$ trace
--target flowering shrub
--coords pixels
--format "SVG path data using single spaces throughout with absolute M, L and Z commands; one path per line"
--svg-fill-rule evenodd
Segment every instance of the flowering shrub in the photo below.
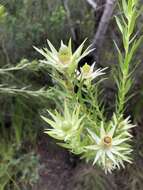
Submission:
M 102 102 L 99 102 L 99 96 L 101 96 L 101 92 L 99 86 L 101 81 L 102 81 L 107 68 L 101 69 L 94 69 L 95 63 L 90 66 L 88 63 L 78 69 L 78 64 L 81 59 L 94 50 L 89 47 L 84 51 L 83 50 L 85 40 L 73 54 L 70 40 L 67 46 L 62 42 L 59 50 L 56 50 L 52 44 L 48 41 L 50 49 L 44 48 L 42 49 L 34 48 L 45 57 L 45 60 L 41 60 L 40 63 L 46 65 L 55 85 L 51 90 L 55 96 L 51 97 L 56 106 L 56 110 L 52 111 L 48 110 L 49 115 L 48 117 L 42 116 L 42 118 L 52 127 L 45 130 L 45 133 L 60 141 L 58 144 L 68 149 L 75 154 L 77 154 L 88 161 L 92 161 L 93 165 L 97 164 L 107 172 L 111 172 L 117 168 L 124 167 L 124 162 L 132 162 L 131 154 L 132 150 L 130 143 L 132 137 L 131 132 L 131 128 L 135 127 L 130 120 L 130 116 L 126 118 L 124 116 L 125 104 L 128 99 L 128 93 L 132 84 L 132 72 L 130 69 L 130 64 L 137 48 L 140 43 L 142 38 L 134 34 L 135 23 L 139 15 L 137 11 L 137 0 L 133 0 L 129 1 L 123 0 L 119 7 L 123 13 L 120 17 L 116 17 L 117 24 L 122 36 L 124 52 L 121 51 L 116 43 L 115 44 L 118 51 L 119 63 L 117 70 L 118 75 L 115 75 L 115 80 L 117 87 L 117 92 L 115 105 L 116 108 L 113 113 L 111 118 L 107 117 L 105 106 Z

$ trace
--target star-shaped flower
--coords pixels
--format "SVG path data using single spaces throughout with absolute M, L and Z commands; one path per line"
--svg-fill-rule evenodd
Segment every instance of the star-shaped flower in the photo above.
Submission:
M 88 132 L 92 141 L 93 144 L 86 146 L 87 151 L 94 151 L 95 156 L 94 157 L 93 166 L 96 162 L 97 163 L 106 171 L 104 172 L 110 172 L 114 169 L 116 168 L 120 168 L 120 166 L 123 166 L 124 168 L 124 161 L 131 163 L 131 159 L 130 154 L 132 151 L 132 150 L 129 144 L 128 144 L 130 139 L 132 137 L 128 131 L 130 128 L 135 127 L 129 123 L 129 118 L 126 119 L 119 122 L 122 123 L 122 129 L 118 127 L 120 126 L 117 123 L 116 125 L 114 121 L 111 121 L 109 126 L 110 130 L 105 130 L 105 124 L 102 122 L 101 121 L 100 132 L 101 133 L 97 134 L 88 128 Z M 114 114 L 113 118 L 115 119 L 115 115 Z
M 56 50 L 49 40 L 47 40 L 50 50 L 46 48 L 40 49 L 33 47 L 41 54 L 46 58 L 46 60 L 42 60 L 41 63 L 44 63 L 51 66 L 55 68 L 62 73 L 63 73 L 66 71 L 67 71 L 71 74 L 74 73 L 77 68 L 79 61 L 91 52 L 93 51 L 93 48 L 92 50 L 90 45 L 86 50 L 83 51 L 84 44 L 86 40 L 83 41 L 83 42 L 77 49 L 73 54 L 72 50 L 71 41 L 70 39 L 68 45 L 65 45 L 62 40 L 61 43 L 61 45 L 58 51 Z
M 46 118 L 48 117 L 41 116 L 43 120 L 49 124 L 52 128 L 49 128 L 45 130 L 45 133 L 55 138 L 56 139 L 65 141 L 65 142 L 70 140 L 71 139 L 79 133 L 80 133 L 83 126 L 82 121 L 85 116 L 80 117 L 80 108 L 79 106 L 75 106 L 74 110 L 72 112 L 68 107 L 66 103 L 65 103 L 63 115 L 57 112 L 54 114 L 49 111 L 48 112 L 52 118 L 53 119 Z
M 96 70 L 94 70 L 95 64 L 94 62 L 91 66 L 86 63 L 85 65 L 80 68 L 80 71 L 77 71 L 77 75 L 79 80 L 84 80 L 85 82 L 85 84 L 89 82 L 90 82 L 97 77 L 102 75 L 106 73 L 102 72 L 105 71 L 107 68 L 102 69 L 100 68 Z

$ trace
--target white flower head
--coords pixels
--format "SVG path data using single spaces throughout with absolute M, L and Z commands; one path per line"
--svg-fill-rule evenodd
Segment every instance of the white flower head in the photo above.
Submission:
M 87 151 L 94 151 L 95 156 L 94 158 L 93 165 L 96 163 L 100 165 L 105 171 L 105 173 L 110 172 L 110 173 L 116 168 L 124 167 L 124 161 L 131 163 L 131 159 L 130 154 L 132 151 L 132 150 L 129 144 L 129 141 L 131 138 L 132 137 L 128 131 L 128 129 L 132 128 L 134 126 L 127 122 L 127 119 L 126 119 L 122 121 L 126 126 L 127 127 L 123 126 L 122 131 L 119 127 L 119 126 L 114 124 L 114 122 L 110 122 L 109 129 L 110 130 L 105 130 L 105 124 L 102 122 L 101 121 L 100 132 L 98 135 L 94 132 L 92 130 L 88 129 L 88 132 L 92 141 L 93 144 L 86 146 Z M 106 128 L 108 126 L 107 124 Z
M 51 66 L 55 68 L 62 73 L 63 73 L 68 70 L 70 73 L 74 73 L 80 60 L 94 50 L 90 48 L 92 47 L 90 46 L 86 49 L 83 51 L 84 44 L 86 40 L 83 41 L 83 42 L 77 49 L 73 54 L 72 50 L 71 41 L 70 39 L 68 45 L 65 45 L 62 40 L 61 43 L 61 45 L 58 51 L 55 48 L 51 43 L 49 40 L 47 40 L 50 50 L 46 48 L 40 49 L 39 49 L 35 47 L 34 48 L 47 59 L 40 62 Z
M 91 81 L 97 77 L 102 75 L 106 73 L 102 72 L 108 68 L 100 69 L 102 68 L 100 68 L 96 70 L 94 70 L 95 65 L 95 61 L 91 66 L 86 63 L 80 68 L 80 71 L 81 72 L 77 71 L 78 79 L 85 80 L 85 84 L 87 80 L 88 81 Z
M 41 116 L 43 120 L 49 124 L 52 128 L 47 129 L 46 128 L 45 133 L 51 136 L 56 139 L 65 141 L 65 142 L 70 140 L 71 138 L 75 136 L 79 133 L 80 133 L 83 125 L 82 124 L 82 123 L 84 116 L 80 117 L 80 107 L 78 106 L 75 107 L 73 111 L 71 111 L 68 107 L 66 103 L 65 103 L 63 115 L 57 112 L 54 114 L 48 111 L 52 119 L 47 118 L 43 116 Z

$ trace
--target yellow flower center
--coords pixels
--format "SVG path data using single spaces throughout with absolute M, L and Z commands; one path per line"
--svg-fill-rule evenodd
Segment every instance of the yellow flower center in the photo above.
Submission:
M 87 74 L 88 73 L 90 72 L 90 65 L 89 65 L 86 63 L 82 68 L 83 73 Z
M 69 47 L 63 46 L 65 47 L 61 47 L 59 51 L 59 58 L 62 63 L 65 64 L 69 63 L 71 58 L 71 53 L 68 48 Z
M 68 131 L 70 129 L 70 125 L 69 122 L 65 121 L 63 121 L 62 129 L 65 131 Z
M 105 136 L 103 139 L 103 144 L 108 147 L 112 145 L 112 138 L 109 136 Z

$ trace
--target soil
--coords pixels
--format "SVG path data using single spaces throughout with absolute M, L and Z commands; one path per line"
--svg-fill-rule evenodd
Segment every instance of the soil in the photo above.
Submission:
M 55 144 L 56 142 L 49 138 L 50 137 L 45 136 L 44 138 L 42 137 L 43 140 L 39 143 L 38 148 L 38 152 L 40 155 L 40 162 L 41 167 L 39 170 L 40 178 L 38 183 L 34 189 L 35 190 L 74 190 L 70 188 L 72 187 L 71 181 L 73 177 L 74 170 L 76 170 L 77 160 L 74 156 L 67 151 Z

